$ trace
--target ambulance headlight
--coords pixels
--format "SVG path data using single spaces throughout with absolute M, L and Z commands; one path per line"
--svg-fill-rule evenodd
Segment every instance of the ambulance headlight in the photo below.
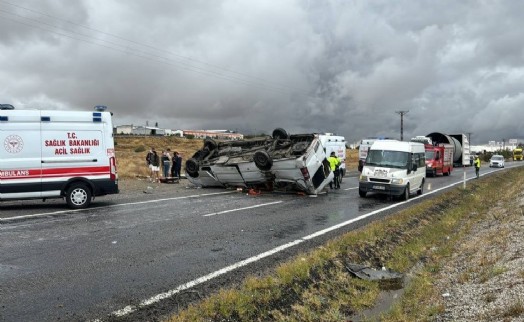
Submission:
M 359 180 L 362 181 L 367 181 L 368 177 L 369 176 L 361 175 L 360 176 Z
M 403 184 L 403 179 L 401 178 L 395 178 L 393 179 L 392 179 L 391 183 L 394 184 Z

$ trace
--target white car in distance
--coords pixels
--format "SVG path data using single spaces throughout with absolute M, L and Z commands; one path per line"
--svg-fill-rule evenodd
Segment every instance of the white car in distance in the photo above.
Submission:
M 502 155 L 493 155 L 490 160 L 490 164 L 489 167 L 495 167 L 504 168 L 505 165 L 504 158 Z

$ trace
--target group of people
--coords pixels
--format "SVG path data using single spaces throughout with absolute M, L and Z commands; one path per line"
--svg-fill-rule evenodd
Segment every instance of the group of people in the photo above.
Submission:
M 153 147 L 152 146 L 146 157 L 146 162 L 150 175 L 150 180 L 153 182 L 160 182 L 161 175 L 164 178 L 176 178 L 180 179 L 180 175 L 182 166 L 182 158 L 180 154 L 176 151 L 172 153 L 169 148 L 161 151 L 160 156 Z

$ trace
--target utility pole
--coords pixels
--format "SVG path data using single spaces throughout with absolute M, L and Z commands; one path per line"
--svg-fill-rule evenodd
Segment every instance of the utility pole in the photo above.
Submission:
M 471 134 L 473 134 L 473 132 L 466 132 L 466 133 L 468 136 L 468 141 L 471 147 Z
M 404 115 L 408 113 L 409 111 L 410 110 L 406 110 L 402 111 L 396 111 L 395 113 L 399 114 L 401 118 L 401 122 L 400 135 L 400 140 L 403 141 L 403 119 Z

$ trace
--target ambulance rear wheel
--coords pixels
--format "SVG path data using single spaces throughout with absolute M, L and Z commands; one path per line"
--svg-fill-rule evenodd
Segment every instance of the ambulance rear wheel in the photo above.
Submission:
M 66 201 L 69 207 L 73 209 L 80 209 L 88 207 L 91 203 L 92 195 L 91 191 L 87 185 L 79 182 L 80 183 L 73 183 L 68 189 L 66 193 Z

